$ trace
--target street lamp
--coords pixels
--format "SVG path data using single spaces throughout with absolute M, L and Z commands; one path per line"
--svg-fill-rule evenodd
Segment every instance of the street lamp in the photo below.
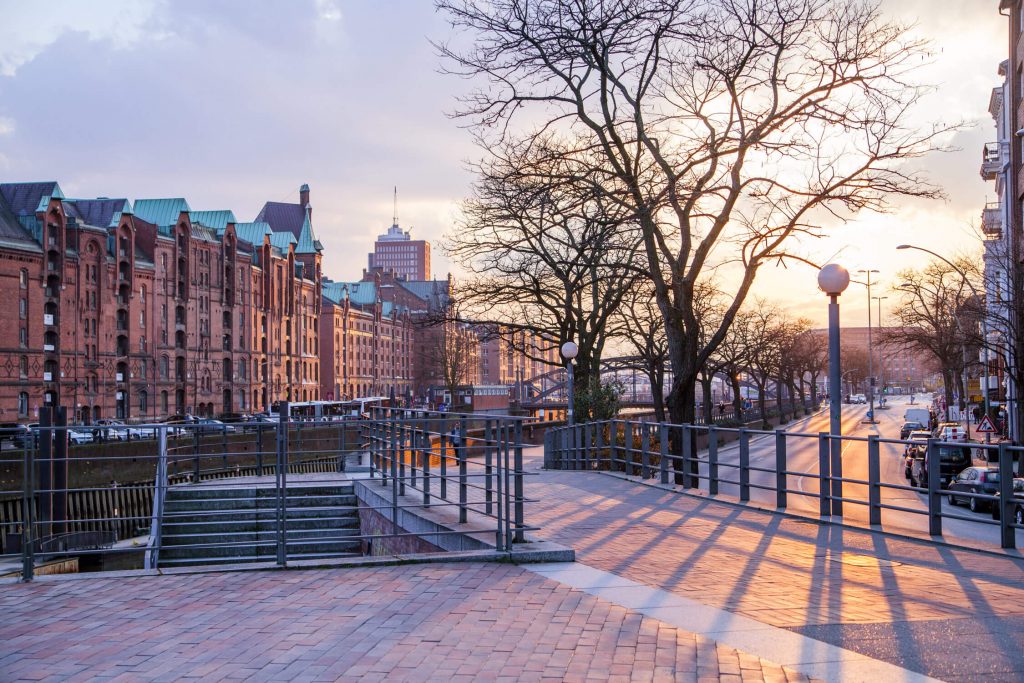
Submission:
M 840 324 L 838 298 L 848 286 L 850 281 L 849 272 L 839 264 L 832 263 L 823 267 L 818 274 L 818 287 L 829 296 L 828 318 L 829 322 L 829 388 L 830 410 L 830 453 L 832 478 L 832 514 L 842 516 L 841 487 L 840 479 L 842 475 L 841 450 L 841 406 L 840 335 Z
M 881 331 L 882 329 L 882 301 L 888 298 L 888 296 L 877 296 L 872 298 L 878 302 L 877 328 Z M 880 353 L 879 364 L 879 374 L 880 376 L 884 375 L 882 359 L 882 353 Z M 884 377 L 881 377 L 881 383 L 884 387 Z
M 866 283 L 868 299 L 868 346 L 867 350 L 868 354 L 868 390 L 869 408 L 866 422 L 874 424 L 874 387 L 875 381 L 873 371 L 872 321 L 871 318 L 871 274 L 881 272 L 875 269 L 862 269 L 857 271 L 858 274 L 866 274 Z
M 564 343 L 561 347 L 561 354 L 566 361 L 567 381 L 567 423 L 570 427 L 574 424 L 573 387 L 573 359 L 575 359 L 578 353 L 578 345 L 574 342 L 570 340 Z
M 986 416 L 990 416 L 989 379 L 990 370 L 988 348 L 989 339 L 988 332 L 988 309 L 987 304 L 982 316 L 982 332 L 984 340 L 982 346 L 984 369 L 984 381 L 985 385 L 982 393 L 984 412 Z M 964 271 L 946 258 L 931 250 L 919 246 L 908 244 L 901 244 L 895 248 L 899 250 L 912 249 L 927 253 L 948 265 L 958 274 L 971 290 L 973 295 L 981 300 L 982 296 L 976 289 Z M 962 346 L 962 352 L 965 366 L 963 370 L 964 394 L 964 405 L 966 410 L 969 403 L 968 399 L 966 359 L 966 342 Z M 960 324 L 958 315 L 954 315 L 954 319 L 964 343 L 966 339 Z M 969 439 L 970 421 L 969 416 L 966 421 L 967 425 L 967 436 Z

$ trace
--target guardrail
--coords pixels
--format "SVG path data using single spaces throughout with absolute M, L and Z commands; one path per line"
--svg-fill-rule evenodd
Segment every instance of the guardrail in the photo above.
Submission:
M 932 536 L 943 536 L 943 520 L 954 520 L 984 527 L 998 527 L 1000 547 L 1016 548 L 1016 530 L 1024 528 L 1024 491 L 1014 492 L 1015 461 L 1024 462 L 1024 447 L 1003 443 L 995 444 L 931 439 L 921 443 L 871 436 L 865 437 L 721 427 L 698 425 L 610 420 L 548 430 L 545 442 L 545 467 L 552 469 L 618 471 L 644 480 L 651 479 L 748 503 L 755 497 L 779 509 L 807 513 L 808 505 L 791 505 L 791 495 L 816 501 L 815 510 L 820 518 L 842 517 L 865 509 L 867 525 L 884 528 L 887 514 L 913 515 L 926 523 L 923 530 Z M 956 460 L 943 457 L 965 447 L 972 451 L 963 467 L 983 467 L 998 475 L 998 490 L 990 493 L 969 490 L 970 484 L 963 481 L 949 482 L 958 490 L 952 491 L 945 486 Z M 908 445 L 918 449 L 917 479 L 907 483 L 882 478 L 882 456 L 903 458 Z M 993 507 L 993 519 L 951 510 L 954 502 L 972 501 Z M 844 465 L 856 464 L 867 475 L 857 477 L 843 476 Z M 797 449 L 813 467 L 801 469 L 791 465 Z M 750 448 L 756 439 L 759 449 L 763 439 L 772 445 L 753 459 Z M 853 444 L 859 445 L 855 457 L 844 453 Z M 974 465 L 975 456 L 981 456 L 989 465 Z M 802 483 L 809 481 L 817 491 L 809 491 Z M 727 437 L 736 443 L 727 447 L 722 443 Z M 916 498 L 903 500 L 908 492 Z
M 0 451 L 0 567 L 19 567 L 23 580 L 32 580 L 37 562 L 77 557 L 84 570 L 134 566 L 152 568 L 184 563 L 182 552 L 200 556 L 197 562 L 262 561 L 284 565 L 293 560 L 367 554 L 371 548 L 401 548 L 393 552 L 435 551 L 439 549 L 395 524 L 398 511 L 451 507 L 463 522 L 472 516 L 482 528 L 492 528 L 497 549 L 508 551 L 531 529 L 523 521 L 522 419 L 506 417 L 474 417 L 379 408 L 371 418 L 239 423 L 218 426 L 188 423 L 138 426 L 157 437 L 122 444 L 66 445 L 76 427 L 42 423 L 21 450 Z M 387 503 L 356 501 L 352 478 L 372 476 L 395 493 Z M 212 497 L 218 502 L 208 511 L 198 504 L 183 511 L 183 500 Z M 356 463 L 368 462 L 359 475 L 347 471 Z M 375 514 L 371 530 L 363 528 L 364 519 Z M 437 530 L 432 537 L 465 532 Z

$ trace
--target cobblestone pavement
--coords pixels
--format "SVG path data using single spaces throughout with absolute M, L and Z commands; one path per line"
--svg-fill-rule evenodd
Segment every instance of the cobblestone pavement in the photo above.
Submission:
M 606 474 L 582 472 L 543 472 L 529 481 L 527 520 L 543 528 L 543 537 L 573 546 L 581 563 L 776 626 L 782 627 L 919 672 L 947 680 L 1024 679 L 1024 561 L 1014 556 L 998 556 L 776 515 L 628 482 Z M 540 469 L 539 451 L 532 451 L 527 469 Z
M 270 571 L 36 581 L 32 584 L 7 584 L 0 591 L 0 680 L 82 681 L 99 679 L 119 681 L 222 680 L 279 681 L 474 681 L 478 680 L 743 681 L 806 681 L 801 675 L 573 589 L 511 564 L 451 564 L 330 570 Z

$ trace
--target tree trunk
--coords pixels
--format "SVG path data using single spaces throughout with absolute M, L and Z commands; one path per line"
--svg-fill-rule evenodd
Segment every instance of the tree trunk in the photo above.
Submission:
M 944 387 L 944 395 L 946 403 L 946 413 L 944 417 L 945 419 L 949 419 L 949 412 L 953 405 L 953 380 L 951 374 L 948 370 L 943 370 L 942 374 Z
M 701 373 L 700 378 L 700 383 L 702 391 L 703 413 L 705 425 L 711 425 L 714 421 L 714 407 L 712 397 L 712 377 L 706 373 Z
M 664 394 L 664 370 L 662 364 L 649 364 L 644 373 L 647 377 L 650 383 L 652 395 L 652 400 L 656 422 L 665 422 L 666 418 Z
M 768 430 L 770 426 L 767 418 L 766 399 L 766 382 L 757 382 L 758 396 L 758 404 L 761 415 L 762 427 L 763 430 Z
M 786 423 L 786 414 L 783 393 L 785 385 L 780 375 L 775 378 L 776 390 L 776 402 L 780 424 Z
M 674 351 L 673 335 L 669 334 L 668 339 L 672 361 L 673 381 L 667 402 L 669 420 L 672 424 L 685 425 L 694 423 L 695 413 L 694 397 L 697 372 L 694 362 L 696 355 L 696 348 L 688 357 L 680 344 Z M 674 474 L 674 484 L 694 487 L 698 481 L 697 477 L 699 473 L 698 464 L 695 457 L 690 463 L 690 467 L 686 468 L 682 460 L 684 432 L 689 443 L 690 453 L 696 456 L 696 430 L 670 429 L 670 448 L 673 455 L 672 463 Z
M 807 386 L 803 375 L 800 375 L 798 382 L 798 392 L 800 404 L 803 408 L 804 415 L 808 417 L 811 413 L 810 406 L 806 396 Z
M 811 373 L 811 406 L 813 410 L 817 410 L 820 404 L 820 396 L 818 390 L 818 373 Z

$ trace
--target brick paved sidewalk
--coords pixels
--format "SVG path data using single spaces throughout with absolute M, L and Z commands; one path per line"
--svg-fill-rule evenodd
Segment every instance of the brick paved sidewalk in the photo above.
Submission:
M 582 472 L 544 472 L 529 480 L 527 521 L 543 528 L 543 537 L 574 547 L 578 562 L 772 625 L 782 627 L 915 671 L 946 679 L 1024 680 L 1024 560 L 1002 557 L 781 516 L 632 483 L 605 474 Z M 527 469 L 540 470 L 540 452 L 529 453 Z
M 0 592 L 0 680 L 64 680 L 167 681 L 180 679 L 274 681 L 475 681 L 479 680 L 744 681 L 808 680 L 795 673 L 547 579 L 511 564 L 448 564 L 328 570 L 270 571 L 38 581 L 32 584 L 7 584 Z

